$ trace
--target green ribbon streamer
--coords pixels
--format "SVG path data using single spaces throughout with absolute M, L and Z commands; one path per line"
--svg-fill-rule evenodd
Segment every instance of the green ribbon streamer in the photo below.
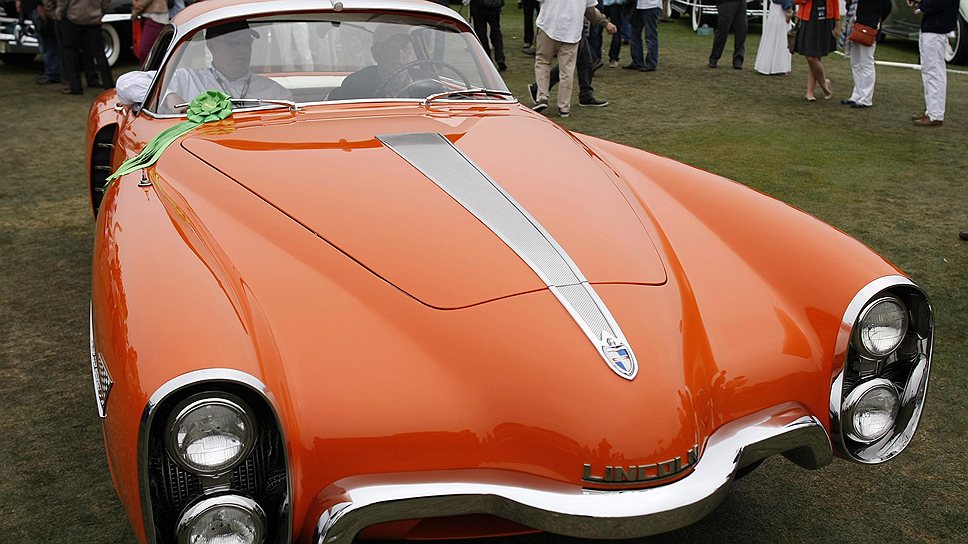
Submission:
M 231 98 L 223 92 L 209 90 L 201 93 L 190 103 L 187 113 L 188 120 L 168 128 L 158 134 L 148 142 L 139 154 L 124 161 L 112 175 L 106 179 L 107 183 L 135 171 L 151 166 L 157 161 L 168 146 L 180 137 L 200 125 L 210 122 L 223 120 L 232 114 Z

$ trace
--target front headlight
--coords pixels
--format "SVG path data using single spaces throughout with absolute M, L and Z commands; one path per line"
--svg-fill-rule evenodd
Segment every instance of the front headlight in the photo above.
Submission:
M 846 426 L 847 435 L 853 440 L 865 444 L 873 442 L 885 436 L 893 427 L 898 413 L 899 399 L 895 385 L 888 380 L 880 378 L 862 383 L 852 390 L 845 400 Z
M 177 540 L 179 544 L 261 544 L 266 540 L 266 520 L 264 512 L 256 502 L 246 497 L 235 495 L 222 495 L 204 499 L 186 509 L 181 516 L 177 529 Z
M 866 356 L 876 358 L 885 357 L 895 350 L 901 343 L 907 331 L 908 325 L 907 310 L 901 301 L 893 297 L 884 297 L 874 302 L 865 308 L 860 316 L 856 330 L 857 347 Z
M 198 474 L 211 476 L 225 473 L 235 467 L 250 451 L 256 439 L 255 420 L 250 416 L 251 412 L 242 400 L 230 395 L 220 394 L 216 396 L 205 394 L 189 398 L 175 409 L 168 425 L 167 447 L 173 459 L 187 469 Z

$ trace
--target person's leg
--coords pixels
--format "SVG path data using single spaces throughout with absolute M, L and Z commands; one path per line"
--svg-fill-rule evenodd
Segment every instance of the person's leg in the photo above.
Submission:
M 165 26 L 150 19 L 142 19 L 143 23 L 137 56 L 138 60 L 143 63 L 161 32 Z
M 602 60 L 603 30 L 599 25 L 593 25 L 589 28 L 588 37 L 588 45 L 593 64 Z M 597 9 L 604 13 L 604 6 L 602 0 L 598 0 Z
M 827 81 L 824 68 L 822 62 L 822 58 L 818 57 L 806 57 L 809 70 L 808 72 L 807 97 L 815 97 L 815 85 L 819 84 L 826 97 L 830 96 L 829 80 Z
M 524 33 L 523 40 L 525 46 L 534 46 L 534 41 L 535 37 L 534 32 L 534 19 L 538 2 L 535 0 L 522 0 L 522 4 L 524 20 Z
M 538 87 L 537 94 L 537 102 L 548 101 L 550 85 L 550 78 L 551 70 L 550 61 L 556 52 L 556 43 L 539 28 L 536 30 L 535 41 L 536 52 L 535 61 L 535 81 Z
M 932 121 L 943 121 L 946 107 L 946 69 L 944 61 L 944 49 L 947 38 L 945 34 L 927 33 L 922 32 L 919 39 L 919 43 L 921 54 L 921 66 L 927 117 Z
M 579 87 L 579 101 L 581 102 L 589 100 L 594 97 L 594 90 L 592 86 L 594 60 L 588 38 L 583 35 L 579 42 L 577 51 L 576 68 Z
M 63 66 L 62 64 L 62 75 L 68 91 L 73 94 L 82 94 L 82 89 L 80 77 L 81 63 L 80 40 L 81 36 L 80 27 L 68 21 L 60 21 L 61 34 L 63 47 L 62 52 Z
M 644 31 L 647 49 L 644 65 L 647 70 L 653 70 L 657 68 L 659 57 L 658 25 L 661 8 L 650 8 L 642 11 Z
M 487 20 L 485 16 L 485 9 L 476 3 L 471 3 L 470 8 L 470 14 L 474 31 L 480 42 L 485 52 L 490 59 L 491 56 L 491 50 L 488 38 L 487 29 Z
M 730 30 L 733 24 L 736 8 L 741 2 L 733 0 L 723 3 L 717 4 L 717 25 L 714 31 L 714 36 L 712 48 L 709 60 L 710 66 L 715 66 L 721 57 L 724 50 L 727 38 Z
M 733 19 L 734 43 L 732 62 L 734 68 L 742 68 L 745 58 L 745 46 L 748 30 L 748 19 L 746 15 L 746 6 L 745 2 L 741 1 L 732 3 L 737 4 L 737 11 Z
M 91 57 L 95 64 L 100 85 L 103 89 L 109 89 L 114 87 L 114 79 L 106 58 L 102 42 L 100 25 L 93 25 L 84 27 L 84 46 L 88 52 L 84 55 Z
M 618 63 L 621 47 L 621 37 L 619 32 L 612 35 L 609 50 L 609 61 L 613 63 Z M 619 4 L 615 4 L 606 7 L 609 19 L 618 29 L 622 23 L 622 18 L 623 6 Z
M 504 71 L 506 69 L 504 48 L 503 35 L 500 24 L 501 14 L 501 7 L 488 8 L 488 24 L 490 28 L 490 40 L 494 50 L 494 57 L 500 71 Z
M 847 102 L 854 103 L 858 103 L 861 99 L 863 95 L 863 81 L 862 54 L 860 44 L 855 43 L 851 43 L 849 56 L 851 65 L 851 70 L 853 85 L 852 93 Z
M 851 98 L 855 103 L 861 106 L 872 106 L 874 90 L 876 81 L 876 73 L 874 57 L 876 41 L 874 45 L 868 46 L 855 43 L 851 44 L 851 56 L 852 74 L 854 78 L 854 89 Z M 855 56 L 857 66 L 855 70 Z
M 558 88 L 557 97 L 557 105 L 560 113 L 566 113 L 570 112 L 571 100 L 576 61 L 577 57 L 578 43 L 572 44 L 565 44 L 563 43 L 558 46 L 557 55 L 561 77 Z
M 638 68 L 644 66 L 644 62 L 642 38 L 644 24 L 642 14 L 643 10 L 634 9 L 631 15 L 631 32 L 629 36 L 629 44 L 631 59 L 631 64 L 626 66 L 630 68 Z

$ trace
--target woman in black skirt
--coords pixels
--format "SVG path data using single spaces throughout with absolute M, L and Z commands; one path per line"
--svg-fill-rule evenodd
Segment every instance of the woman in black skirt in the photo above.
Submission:
M 815 88 L 818 82 L 826 100 L 833 96 L 830 80 L 826 76 L 822 61 L 822 58 L 837 49 L 837 40 L 838 24 L 840 16 L 838 0 L 804 0 L 796 2 L 799 4 L 797 15 L 801 22 L 796 37 L 795 52 L 805 56 L 808 64 L 808 71 L 807 88 L 805 97 L 806 101 L 816 101 Z

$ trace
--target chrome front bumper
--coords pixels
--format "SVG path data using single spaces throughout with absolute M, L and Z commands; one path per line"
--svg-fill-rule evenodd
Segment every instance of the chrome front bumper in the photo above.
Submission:
M 335 483 L 321 493 L 319 499 L 322 509 L 313 540 L 317 544 L 350 543 L 361 530 L 369 526 L 390 521 L 470 514 L 489 514 L 546 532 L 584 538 L 613 539 L 639 537 L 670 531 L 691 524 L 708 514 L 723 500 L 738 469 L 781 452 L 800 466 L 813 469 L 828 465 L 832 459 L 831 444 L 822 424 L 799 403 L 788 403 L 764 410 L 725 425 L 711 435 L 691 475 L 670 484 L 642 490 L 601 491 L 508 471 L 482 469 L 350 477 Z

